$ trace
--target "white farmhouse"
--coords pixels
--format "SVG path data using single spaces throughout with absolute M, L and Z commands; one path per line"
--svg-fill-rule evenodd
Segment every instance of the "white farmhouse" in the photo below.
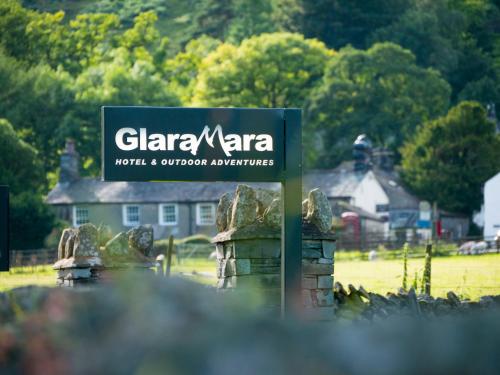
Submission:
M 484 186 L 484 238 L 488 240 L 493 239 L 497 232 L 500 231 L 500 172 L 494 176 L 487 181 Z

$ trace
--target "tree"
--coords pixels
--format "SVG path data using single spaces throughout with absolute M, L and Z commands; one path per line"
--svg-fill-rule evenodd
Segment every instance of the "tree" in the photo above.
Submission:
M 414 0 L 348 0 L 276 0 L 278 22 L 287 30 L 303 33 L 307 38 L 317 38 L 325 42 L 329 47 L 337 49 L 349 44 L 357 48 L 367 48 L 367 40 L 375 30 L 389 25 L 398 19 L 412 4 Z
M 75 107 L 75 103 L 72 78 L 65 72 L 61 70 L 55 71 L 46 65 L 42 65 L 31 68 L 11 58 L 4 56 L 0 51 L 0 84 L 5 90 L 0 91 L 0 117 L 8 119 L 14 125 L 17 132 L 30 144 L 40 152 L 39 157 L 43 163 L 46 172 L 55 170 L 58 165 L 58 152 L 64 141 L 64 133 L 63 124 L 71 118 Z
M 41 194 L 45 181 L 43 166 L 36 150 L 18 137 L 11 124 L 6 119 L 0 119 L 0 184 L 9 185 L 11 194 L 10 216 L 11 222 L 11 243 L 13 248 L 18 249 L 42 247 L 44 238 L 48 235 L 54 222 L 54 216 L 48 206 L 44 204 Z
M 239 47 L 228 44 L 223 44 L 205 58 L 201 65 L 197 80 L 193 101 L 194 105 L 203 105 L 241 107 L 301 107 L 312 87 L 322 76 L 327 60 L 334 54 L 319 41 L 304 39 L 301 35 L 286 33 L 264 34 L 244 40 Z
M 241 41 L 254 35 L 258 35 L 264 33 L 268 33 L 277 31 L 277 26 L 272 18 L 273 14 L 273 8 L 270 0 L 233 0 L 233 7 L 234 17 L 228 29 L 227 36 L 227 41 L 234 43 L 240 43 Z
M 178 95 L 183 103 L 189 103 L 192 98 L 196 82 L 196 78 L 202 61 L 208 54 L 216 49 L 222 43 L 218 40 L 207 36 L 203 36 L 192 40 L 186 45 L 184 50 L 180 52 L 174 57 L 165 61 L 163 65 L 163 76 L 168 83 L 170 88 Z
M 483 183 L 500 169 L 500 139 L 495 135 L 494 124 L 487 119 L 485 109 L 478 102 L 462 102 L 449 110 L 448 115 L 424 123 L 418 130 L 415 136 L 407 141 L 402 149 L 402 177 L 408 185 L 419 197 L 431 201 L 436 201 L 441 208 L 455 212 L 470 214 L 475 210 L 479 208 L 482 201 L 482 194 L 481 190 Z
M 169 90 L 168 85 L 156 71 L 155 67 L 150 61 L 135 60 L 125 48 L 119 48 L 111 52 L 112 61 L 98 64 L 87 69 L 77 77 L 75 84 L 76 98 L 76 107 L 74 115 L 63 124 L 64 137 L 70 137 L 76 140 L 79 151 L 83 161 L 84 173 L 96 176 L 100 171 L 100 108 L 104 105 L 139 105 L 162 106 L 179 106 L 180 102 L 177 96 Z
M 365 51 L 349 48 L 343 49 L 332 58 L 321 83 L 313 91 L 306 106 L 304 131 L 307 150 L 314 150 L 314 154 L 305 154 L 308 164 L 323 167 L 333 167 L 350 156 L 352 142 L 360 133 L 366 133 L 373 140 L 375 145 L 387 147 L 396 152 L 406 138 L 410 137 L 417 125 L 445 113 L 449 102 L 450 88 L 437 72 L 431 69 L 424 69 L 416 66 L 414 54 L 392 43 L 377 44 Z
M 465 2 L 462 0 L 420 0 L 395 22 L 390 25 L 375 32 L 371 40 L 380 42 L 385 41 L 391 41 L 411 50 L 415 54 L 418 64 L 427 67 L 432 67 L 440 71 L 443 76 L 450 84 L 452 88 L 452 98 L 455 100 L 468 83 L 480 80 L 486 76 L 493 76 L 490 58 L 483 46 L 479 45 L 474 34 L 474 24 L 477 18 L 470 9 L 467 14 L 465 8 L 454 3 Z M 468 2 L 476 4 L 481 2 Z

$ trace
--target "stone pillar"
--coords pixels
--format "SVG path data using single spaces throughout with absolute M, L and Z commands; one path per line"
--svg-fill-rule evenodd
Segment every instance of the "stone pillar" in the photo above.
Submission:
M 264 306 L 279 314 L 281 277 L 281 227 L 280 202 L 278 193 L 261 189 L 254 189 L 240 184 L 234 194 L 226 194 L 221 198 L 217 211 L 217 224 L 219 232 L 211 241 L 216 244 L 218 289 L 222 291 L 234 291 L 243 292 L 251 290 L 261 297 Z M 334 314 L 333 299 L 333 258 L 336 239 L 330 229 L 332 221 L 331 209 L 327 199 L 319 190 L 314 190 L 309 193 L 308 199 L 303 202 L 303 241 L 302 245 L 303 287 L 303 301 L 305 317 L 320 320 L 332 319 Z
M 53 267 L 57 272 L 57 285 L 72 287 L 94 284 L 105 280 L 109 280 L 126 271 L 136 271 L 153 272 L 154 262 L 149 256 L 153 245 L 153 229 L 149 226 L 142 226 L 120 233 L 107 242 L 104 247 L 99 247 L 100 237 L 98 229 L 92 224 L 88 223 L 76 228 L 68 228 L 63 231 L 58 248 L 58 259 Z
M 102 261 L 98 248 L 98 232 L 96 227 L 91 224 L 85 224 L 76 229 L 70 228 L 64 230 L 61 237 L 58 248 L 58 259 L 53 267 L 57 272 L 57 285 L 64 286 L 73 287 L 92 284 L 97 281 L 99 271 L 103 268 Z

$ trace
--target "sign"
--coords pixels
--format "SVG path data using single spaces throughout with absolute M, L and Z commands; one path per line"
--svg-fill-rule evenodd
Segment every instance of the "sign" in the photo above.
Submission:
M 426 229 L 430 229 L 431 227 L 431 219 L 432 209 L 430 203 L 426 201 L 420 201 L 419 206 L 419 219 L 417 223 L 418 228 Z
M 291 309 L 301 298 L 301 200 L 302 196 L 301 145 L 301 111 L 297 109 L 204 108 L 126 107 L 102 107 L 102 159 L 103 179 L 107 181 L 227 181 L 250 182 L 282 182 L 282 208 L 282 313 Z
M 103 156 L 104 160 L 103 171 L 105 180 L 114 181 L 163 181 L 167 180 L 192 181 L 282 181 L 284 170 L 284 149 L 285 143 L 284 110 L 262 109 L 210 109 L 131 107 L 103 107 Z
M 7 186 L 0 186 L 0 271 L 9 271 L 10 256 L 9 237 L 9 190 Z

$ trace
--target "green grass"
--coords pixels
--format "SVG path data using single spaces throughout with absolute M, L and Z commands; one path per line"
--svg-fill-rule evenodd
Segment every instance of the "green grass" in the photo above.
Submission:
M 432 259 L 432 287 L 431 294 L 436 297 L 443 297 L 451 290 L 463 297 L 475 300 L 483 295 L 500 294 L 500 254 L 489 254 L 477 256 L 461 256 L 437 257 Z M 352 284 L 356 286 L 362 285 L 367 290 L 384 294 L 390 291 L 395 291 L 402 285 L 403 263 L 401 259 L 393 260 L 377 260 L 372 262 L 360 260 L 337 261 L 335 265 L 335 280 L 345 285 Z M 408 259 L 408 283 L 411 287 L 416 272 L 418 273 L 419 287 L 424 266 L 424 258 Z
M 500 254 L 488 254 L 477 256 L 454 256 L 433 258 L 432 265 L 432 293 L 435 297 L 444 296 L 451 290 L 463 297 L 475 300 L 483 295 L 500 294 Z M 363 285 L 365 289 L 383 294 L 396 291 L 402 284 L 403 263 L 401 259 L 380 259 L 372 262 L 363 260 L 348 260 L 345 254 L 337 253 L 335 267 L 335 280 L 345 285 L 352 284 L 356 286 Z M 37 266 L 35 267 L 20 267 L 14 268 L 9 272 L 0 273 L 0 291 L 4 291 L 15 287 L 32 284 L 50 286 L 55 286 L 55 273 L 50 266 Z M 215 261 L 201 258 L 184 259 L 179 265 L 174 256 L 172 267 L 172 275 L 180 275 L 188 279 L 208 285 L 214 285 L 216 280 L 215 275 Z M 408 262 L 408 284 L 412 284 L 416 272 L 418 273 L 419 285 L 424 265 L 424 258 L 411 258 Z
M 50 265 L 41 265 L 37 266 L 14 267 L 8 272 L 0 272 L 0 291 L 8 290 L 17 287 L 29 285 L 54 286 L 56 281 L 56 271 L 54 271 Z

